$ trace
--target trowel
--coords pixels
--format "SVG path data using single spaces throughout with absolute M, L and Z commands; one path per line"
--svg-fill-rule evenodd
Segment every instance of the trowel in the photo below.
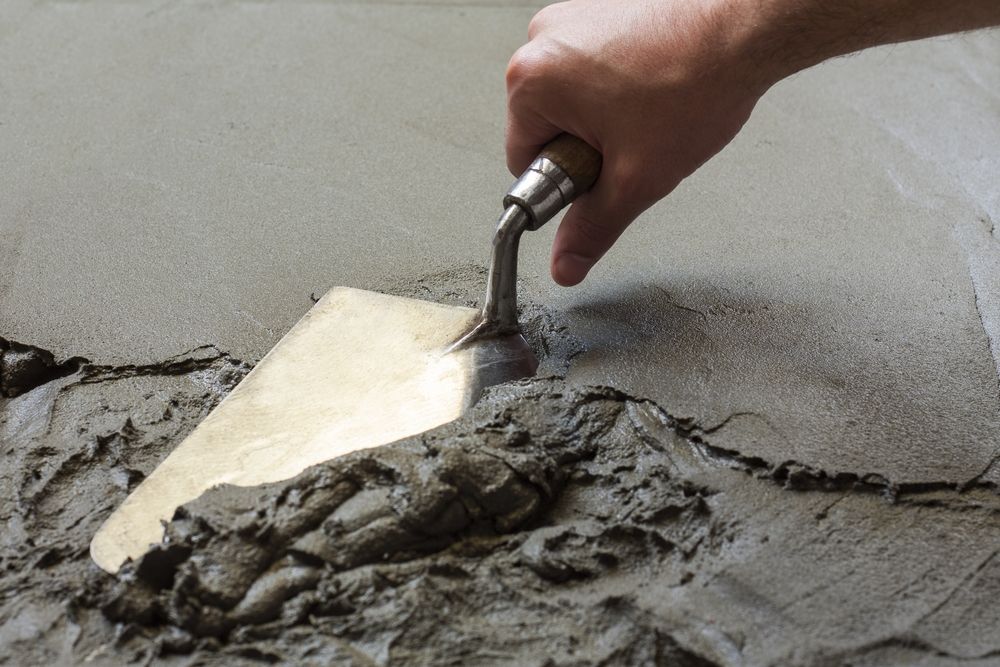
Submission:
M 496 226 L 482 311 L 344 287 L 332 287 L 207 417 L 124 501 L 99 529 L 89 546 L 92 559 L 103 569 L 114 574 L 127 559 L 138 559 L 151 545 L 159 543 L 176 508 L 220 484 L 251 486 L 289 479 L 311 466 L 357 450 L 389 443 L 452 421 L 475 403 L 485 387 L 535 374 L 538 360 L 520 333 L 517 317 L 516 281 L 518 242 L 524 230 L 536 230 L 592 185 L 601 170 L 601 154 L 578 138 L 564 134 L 551 141 L 505 195 L 503 212 Z

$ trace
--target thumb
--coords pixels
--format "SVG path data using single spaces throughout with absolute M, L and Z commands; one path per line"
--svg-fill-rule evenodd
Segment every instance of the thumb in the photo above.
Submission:
M 575 201 L 562 220 L 555 236 L 552 249 L 551 272 L 553 279 L 562 286 L 576 285 L 584 279 L 590 270 L 615 242 L 626 228 L 645 208 L 618 196 L 610 179 L 602 175 L 593 189 Z

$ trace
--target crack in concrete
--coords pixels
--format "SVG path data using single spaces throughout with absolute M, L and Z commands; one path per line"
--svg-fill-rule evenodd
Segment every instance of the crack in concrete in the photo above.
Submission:
M 706 313 L 700 310 L 677 303 L 666 289 L 661 286 L 654 284 L 650 286 L 661 295 L 663 301 L 672 307 L 687 312 L 698 315 L 703 322 L 707 321 L 707 317 Z
M 964 662 L 980 661 L 1000 657 L 1000 650 L 984 652 L 978 655 L 970 656 L 958 655 L 941 649 L 929 642 L 916 637 L 901 635 L 881 639 L 847 651 L 831 655 L 829 664 L 845 665 L 850 664 L 852 660 L 872 655 L 883 649 L 897 649 L 907 653 L 917 653 L 923 656 L 930 656 L 949 659 Z M 898 662 L 894 664 L 906 664 Z
M 766 416 L 752 411 L 736 411 L 710 427 L 703 427 L 692 419 L 675 417 L 655 403 L 610 389 L 622 400 L 649 406 L 668 425 L 676 430 L 707 455 L 731 466 L 742 467 L 745 471 L 771 480 L 788 489 L 818 489 L 832 492 L 837 491 L 875 493 L 893 502 L 899 502 L 911 497 L 943 491 L 961 494 L 974 489 L 997 491 L 997 483 L 982 480 L 1000 461 L 1000 451 L 995 454 L 979 474 L 964 482 L 935 481 L 927 482 L 893 482 L 878 474 L 847 471 L 830 472 L 793 460 L 776 463 L 711 444 L 706 437 L 723 429 L 736 418 L 752 416 L 771 424 Z M 115 366 L 94 364 L 86 357 L 76 356 L 57 362 L 54 353 L 41 348 L 0 337 L 0 387 L 10 397 L 17 396 L 55 380 L 79 373 L 80 377 L 62 388 L 61 392 L 74 385 L 98 384 L 133 377 L 183 375 L 210 368 L 219 361 L 224 361 L 246 372 L 251 366 L 210 345 L 204 345 L 159 362 Z M 677 306 L 695 312 L 704 317 L 702 312 Z
M 922 616 L 912 623 L 911 626 L 915 626 L 924 620 L 932 617 L 949 603 L 953 599 L 957 592 L 965 586 L 968 582 L 974 578 L 1000 553 L 1000 549 L 995 549 L 984 558 L 969 572 L 957 582 L 947 594 L 935 605 Z
M 995 226 L 991 217 L 985 213 L 983 218 L 973 223 L 961 223 L 955 226 L 953 233 L 965 255 L 967 268 L 972 285 L 975 309 L 987 340 L 988 348 L 996 370 L 997 384 L 998 410 L 1000 407 L 1000 242 L 995 235 Z
M 210 344 L 200 346 L 161 361 L 147 364 L 109 365 L 99 365 L 86 362 L 79 369 L 81 376 L 74 384 L 82 385 L 103 383 L 138 377 L 192 375 L 200 371 L 212 368 L 222 362 L 243 373 L 249 372 L 251 365 Z M 221 390 L 228 390 L 228 382 L 215 387 Z
M 400 604 L 407 627 L 425 627 L 427 619 L 406 603 L 408 591 L 431 580 L 483 582 L 469 563 L 499 558 L 537 578 L 495 583 L 509 592 L 482 592 L 484 602 L 521 599 L 530 591 L 624 577 L 633 563 L 671 563 L 664 590 L 686 590 L 696 570 L 723 556 L 742 527 L 717 510 L 714 485 L 732 470 L 766 482 L 778 493 L 815 491 L 838 494 L 834 501 L 808 511 L 810 521 L 841 521 L 828 513 L 836 505 L 875 494 L 907 512 L 980 510 L 1000 514 L 995 484 L 981 479 L 996 465 L 1000 453 L 970 482 L 897 483 L 875 475 L 824 471 L 793 461 L 776 463 L 711 444 L 712 436 L 738 417 L 766 418 L 754 412 L 735 412 L 711 427 L 673 417 L 654 402 L 605 387 L 567 389 L 557 378 L 495 388 L 493 404 L 477 406 L 479 417 L 416 438 L 318 466 L 298 482 L 285 483 L 271 504 L 269 487 L 211 492 L 180 511 L 170 529 L 171 541 L 135 564 L 142 590 L 126 585 L 108 613 L 129 621 L 131 638 L 141 624 L 170 622 L 154 632 L 150 658 L 175 651 L 209 650 L 204 634 L 227 638 L 212 651 L 245 651 L 259 641 L 293 641 L 299 628 L 330 626 L 341 634 L 355 617 Z M 218 401 L 238 375 L 250 367 L 209 345 L 154 363 L 112 366 L 77 358 L 57 375 L 31 390 L 40 396 L 50 390 L 67 405 L 57 409 L 62 419 L 74 413 L 77 393 L 125 389 L 119 417 L 94 432 L 93 442 L 61 455 L 42 441 L 18 453 L 39 477 L 25 477 L 11 521 L 50 521 L 75 503 L 67 494 L 84 482 L 108 485 L 115 474 L 126 491 L 153 465 L 129 460 L 152 441 L 165 452 L 180 434 L 151 441 L 150 426 L 177 406 L 158 407 L 140 423 L 134 382 L 204 384 L 207 395 Z M 6 593 L 22 597 L 35 589 L 33 568 L 46 572 L 72 571 L 88 559 L 76 536 L 89 533 L 117 501 L 67 514 L 58 534 L 33 543 L 16 560 L 23 575 L 4 581 Z M 718 660 L 678 628 L 660 630 L 653 616 L 624 632 L 643 651 L 672 651 L 682 665 L 734 664 L 732 659 Z M 70 606 L 83 616 L 108 582 L 101 576 Z M 612 634 L 601 640 L 614 647 L 619 661 L 643 661 Z M 577 621 L 598 634 L 620 632 L 589 615 Z M 417 644 L 392 640 L 394 655 L 419 658 Z M 533 410 L 557 410 L 558 414 L 537 423 Z M 66 579 L 56 579 L 52 594 L 70 592 Z M 644 619 L 649 614 L 628 598 L 620 600 Z M 648 453 L 633 448 L 615 452 L 633 437 Z M 796 493 L 783 497 L 791 510 L 802 496 Z M 841 584 L 825 582 L 817 590 L 835 591 Z M 785 599 L 773 608 L 792 608 L 798 601 Z M 733 654 L 719 638 L 718 655 Z M 838 579 L 851 582 L 857 575 L 845 570 Z M 797 599 L 827 595 L 805 590 Z M 526 619 L 537 612 L 524 600 Z M 29 391 L 6 403 L 32 399 Z M 452 601 L 455 594 L 441 588 L 439 594 Z M 349 642 L 338 651 L 361 650 Z M 962 594 L 953 581 L 950 596 Z M 10 569 L 16 557 L 4 555 Z
M 224 361 L 247 372 L 251 366 L 210 344 L 200 346 L 161 361 L 143 364 L 109 365 L 96 364 L 86 357 L 74 356 L 64 360 L 57 360 L 53 352 L 31 345 L 0 337 L 0 393 L 9 398 L 14 398 L 38 388 L 50 382 L 79 373 L 80 377 L 67 386 L 95 384 L 133 377 L 188 374 L 211 367 L 215 362 Z
M 966 481 L 894 482 L 877 473 L 862 473 L 847 471 L 830 472 L 792 459 L 775 464 L 757 456 L 750 456 L 738 451 L 711 444 L 706 437 L 726 426 L 733 418 L 749 415 L 760 416 L 750 412 L 737 412 L 730 415 L 714 426 L 704 429 L 689 418 L 676 418 L 651 402 L 646 401 L 663 415 L 665 422 L 682 434 L 709 456 L 763 478 L 769 479 L 787 489 L 800 490 L 820 490 L 830 492 L 861 492 L 879 495 L 894 503 L 914 502 L 920 495 L 928 495 L 944 491 L 960 496 L 974 490 L 997 492 L 998 486 L 995 482 L 982 480 L 1000 460 L 1000 452 L 992 458 L 980 473 Z

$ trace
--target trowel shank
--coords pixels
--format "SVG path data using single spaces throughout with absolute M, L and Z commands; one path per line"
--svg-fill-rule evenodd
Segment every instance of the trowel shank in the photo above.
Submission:
M 599 174 L 602 162 L 600 153 L 581 140 L 564 133 L 550 142 L 511 187 L 503 201 L 505 209 L 496 226 L 484 304 L 480 320 L 472 331 L 459 340 L 455 347 L 488 337 L 511 335 L 519 332 L 516 289 L 517 275 L 517 259 L 520 236 L 526 230 L 537 230 L 577 197 L 591 187 Z
M 595 181 L 600 168 L 600 155 L 580 140 L 564 135 L 554 140 L 509 191 L 495 235 L 485 303 L 482 311 L 339 287 L 334 288 L 315 305 L 209 416 L 141 483 L 99 529 L 91 544 L 91 557 L 101 568 L 114 573 L 127 558 L 135 559 L 164 537 L 163 523 L 170 520 L 177 508 L 218 484 L 253 486 L 288 479 L 310 466 L 361 449 L 377 446 L 428 430 L 457 418 L 478 399 L 484 387 L 535 374 L 537 360 L 518 329 L 516 291 L 518 240 L 525 229 L 537 229 Z

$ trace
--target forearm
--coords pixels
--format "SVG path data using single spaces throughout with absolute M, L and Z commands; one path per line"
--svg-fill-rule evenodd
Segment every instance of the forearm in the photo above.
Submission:
M 875 46 L 1000 25 L 1000 0 L 731 0 L 742 20 L 748 57 L 766 65 L 764 69 L 772 84 L 784 77 L 828 59 Z

